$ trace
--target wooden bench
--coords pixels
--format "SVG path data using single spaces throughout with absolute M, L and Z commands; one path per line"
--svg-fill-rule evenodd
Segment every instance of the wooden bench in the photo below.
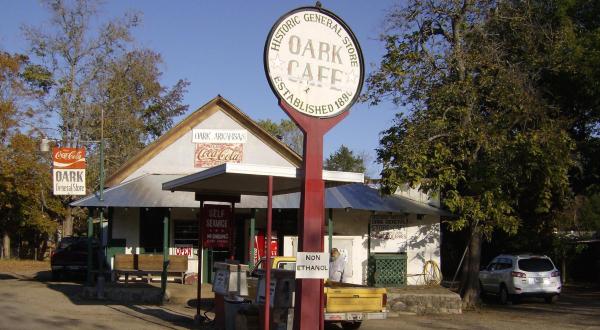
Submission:
M 163 255 L 148 255 L 144 254 L 140 255 L 134 254 L 117 254 L 115 257 L 113 270 L 116 280 L 118 280 L 120 275 L 125 275 L 125 283 L 128 284 L 128 280 L 130 275 L 138 277 L 146 277 L 148 283 L 150 283 L 152 279 L 152 275 L 158 275 L 162 274 L 163 264 Z M 171 255 L 169 258 L 169 263 L 167 267 L 167 275 L 172 276 L 176 276 L 180 278 L 182 284 L 185 284 L 185 275 L 188 265 L 188 256 L 175 256 Z

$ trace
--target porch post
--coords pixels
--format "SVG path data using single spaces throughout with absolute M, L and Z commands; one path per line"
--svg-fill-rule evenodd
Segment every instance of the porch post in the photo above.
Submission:
M 203 241 L 202 226 L 204 221 L 203 216 L 203 211 L 204 201 L 200 199 L 200 205 L 198 221 L 198 254 L 197 287 L 197 302 L 195 319 L 195 323 L 198 324 L 204 322 L 205 318 L 201 313 L 201 301 L 202 279 L 202 275 L 203 267 L 202 269 Z
M 251 209 L 250 228 L 250 243 L 249 241 L 250 247 L 249 245 L 250 257 L 249 264 L 251 269 L 255 268 L 254 267 L 255 251 L 254 244 L 256 232 L 255 228 L 256 214 L 256 209 L 252 208 L 254 209 Z
M 103 276 L 104 275 L 103 270 L 104 272 L 104 262 L 106 257 L 104 251 L 104 243 L 105 239 L 104 226 L 104 207 L 101 207 L 99 217 L 100 217 L 99 222 L 99 240 L 100 248 L 99 269 L 99 276 Z
M 167 281 L 167 268 L 169 264 L 169 228 L 170 208 L 168 208 L 165 213 L 163 220 L 163 264 L 161 278 L 161 293 L 164 301 L 166 291 Z
M 104 299 L 104 287 L 105 283 L 104 270 L 104 263 L 106 259 L 106 254 L 104 248 L 104 230 L 103 226 L 104 218 L 104 207 L 100 207 L 99 210 L 100 211 L 99 216 L 99 239 L 98 262 L 98 276 L 96 284 L 97 294 L 98 299 Z
M 93 265 L 92 248 L 93 224 L 93 208 L 88 208 L 87 229 L 87 271 L 86 282 L 88 286 L 91 286 L 93 281 L 92 278 L 92 269 Z
M 328 213 L 328 233 L 329 249 L 329 253 L 331 253 L 332 248 L 333 222 L 333 209 L 329 208 Z
M 234 239 L 235 231 L 232 229 L 235 228 L 235 202 L 231 202 L 231 215 L 229 231 L 229 244 L 230 254 L 229 259 L 234 261 L 235 257 L 235 248 Z

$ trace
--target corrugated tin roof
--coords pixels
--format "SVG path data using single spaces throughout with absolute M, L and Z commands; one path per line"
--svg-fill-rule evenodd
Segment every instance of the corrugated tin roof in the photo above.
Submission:
M 87 207 L 178 207 L 194 208 L 199 206 L 199 202 L 195 200 L 195 194 L 191 192 L 171 192 L 162 190 L 162 184 L 182 177 L 185 175 L 169 174 L 147 174 L 108 189 L 104 191 L 104 200 L 100 201 L 97 194 L 90 195 L 71 203 L 72 206 Z M 364 184 L 349 184 L 326 189 L 326 208 L 341 209 L 351 209 L 381 212 L 407 213 L 448 216 L 452 214 L 441 209 L 400 196 L 382 196 L 379 191 Z M 273 196 L 273 208 L 299 208 L 300 192 Z M 236 204 L 236 208 L 266 208 L 266 197 L 258 196 L 242 195 L 241 202 Z

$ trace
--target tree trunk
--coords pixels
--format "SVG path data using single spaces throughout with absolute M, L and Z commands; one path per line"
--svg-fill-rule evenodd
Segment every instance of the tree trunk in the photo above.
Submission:
M 3 249 L 3 253 L 2 257 L 5 259 L 9 259 L 11 256 L 10 245 L 10 237 L 8 234 L 8 232 L 4 232 L 3 235 L 2 243 Z
M 65 218 L 64 218 L 62 227 L 62 237 L 72 236 L 73 234 L 73 224 L 72 209 L 69 205 L 68 207 L 67 205 Z
M 480 292 L 478 275 L 479 273 L 481 254 L 481 243 L 482 235 L 479 229 L 475 228 L 470 241 L 466 259 L 463 264 L 460 292 L 462 300 L 463 309 L 472 309 L 478 305 Z
M 48 237 L 45 235 L 41 235 L 41 241 L 39 250 L 39 254 L 38 256 L 39 260 L 45 260 L 45 256 L 48 249 Z

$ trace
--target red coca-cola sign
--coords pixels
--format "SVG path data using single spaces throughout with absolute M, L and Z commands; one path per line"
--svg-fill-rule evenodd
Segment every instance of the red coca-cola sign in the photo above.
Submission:
M 216 143 L 201 143 L 196 145 L 194 161 L 194 167 L 199 168 L 206 168 L 211 167 L 225 163 L 241 163 L 243 155 L 243 144 L 228 144 Z
M 64 148 L 55 147 L 52 149 L 53 157 L 53 165 L 54 169 L 86 169 L 85 148 Z

